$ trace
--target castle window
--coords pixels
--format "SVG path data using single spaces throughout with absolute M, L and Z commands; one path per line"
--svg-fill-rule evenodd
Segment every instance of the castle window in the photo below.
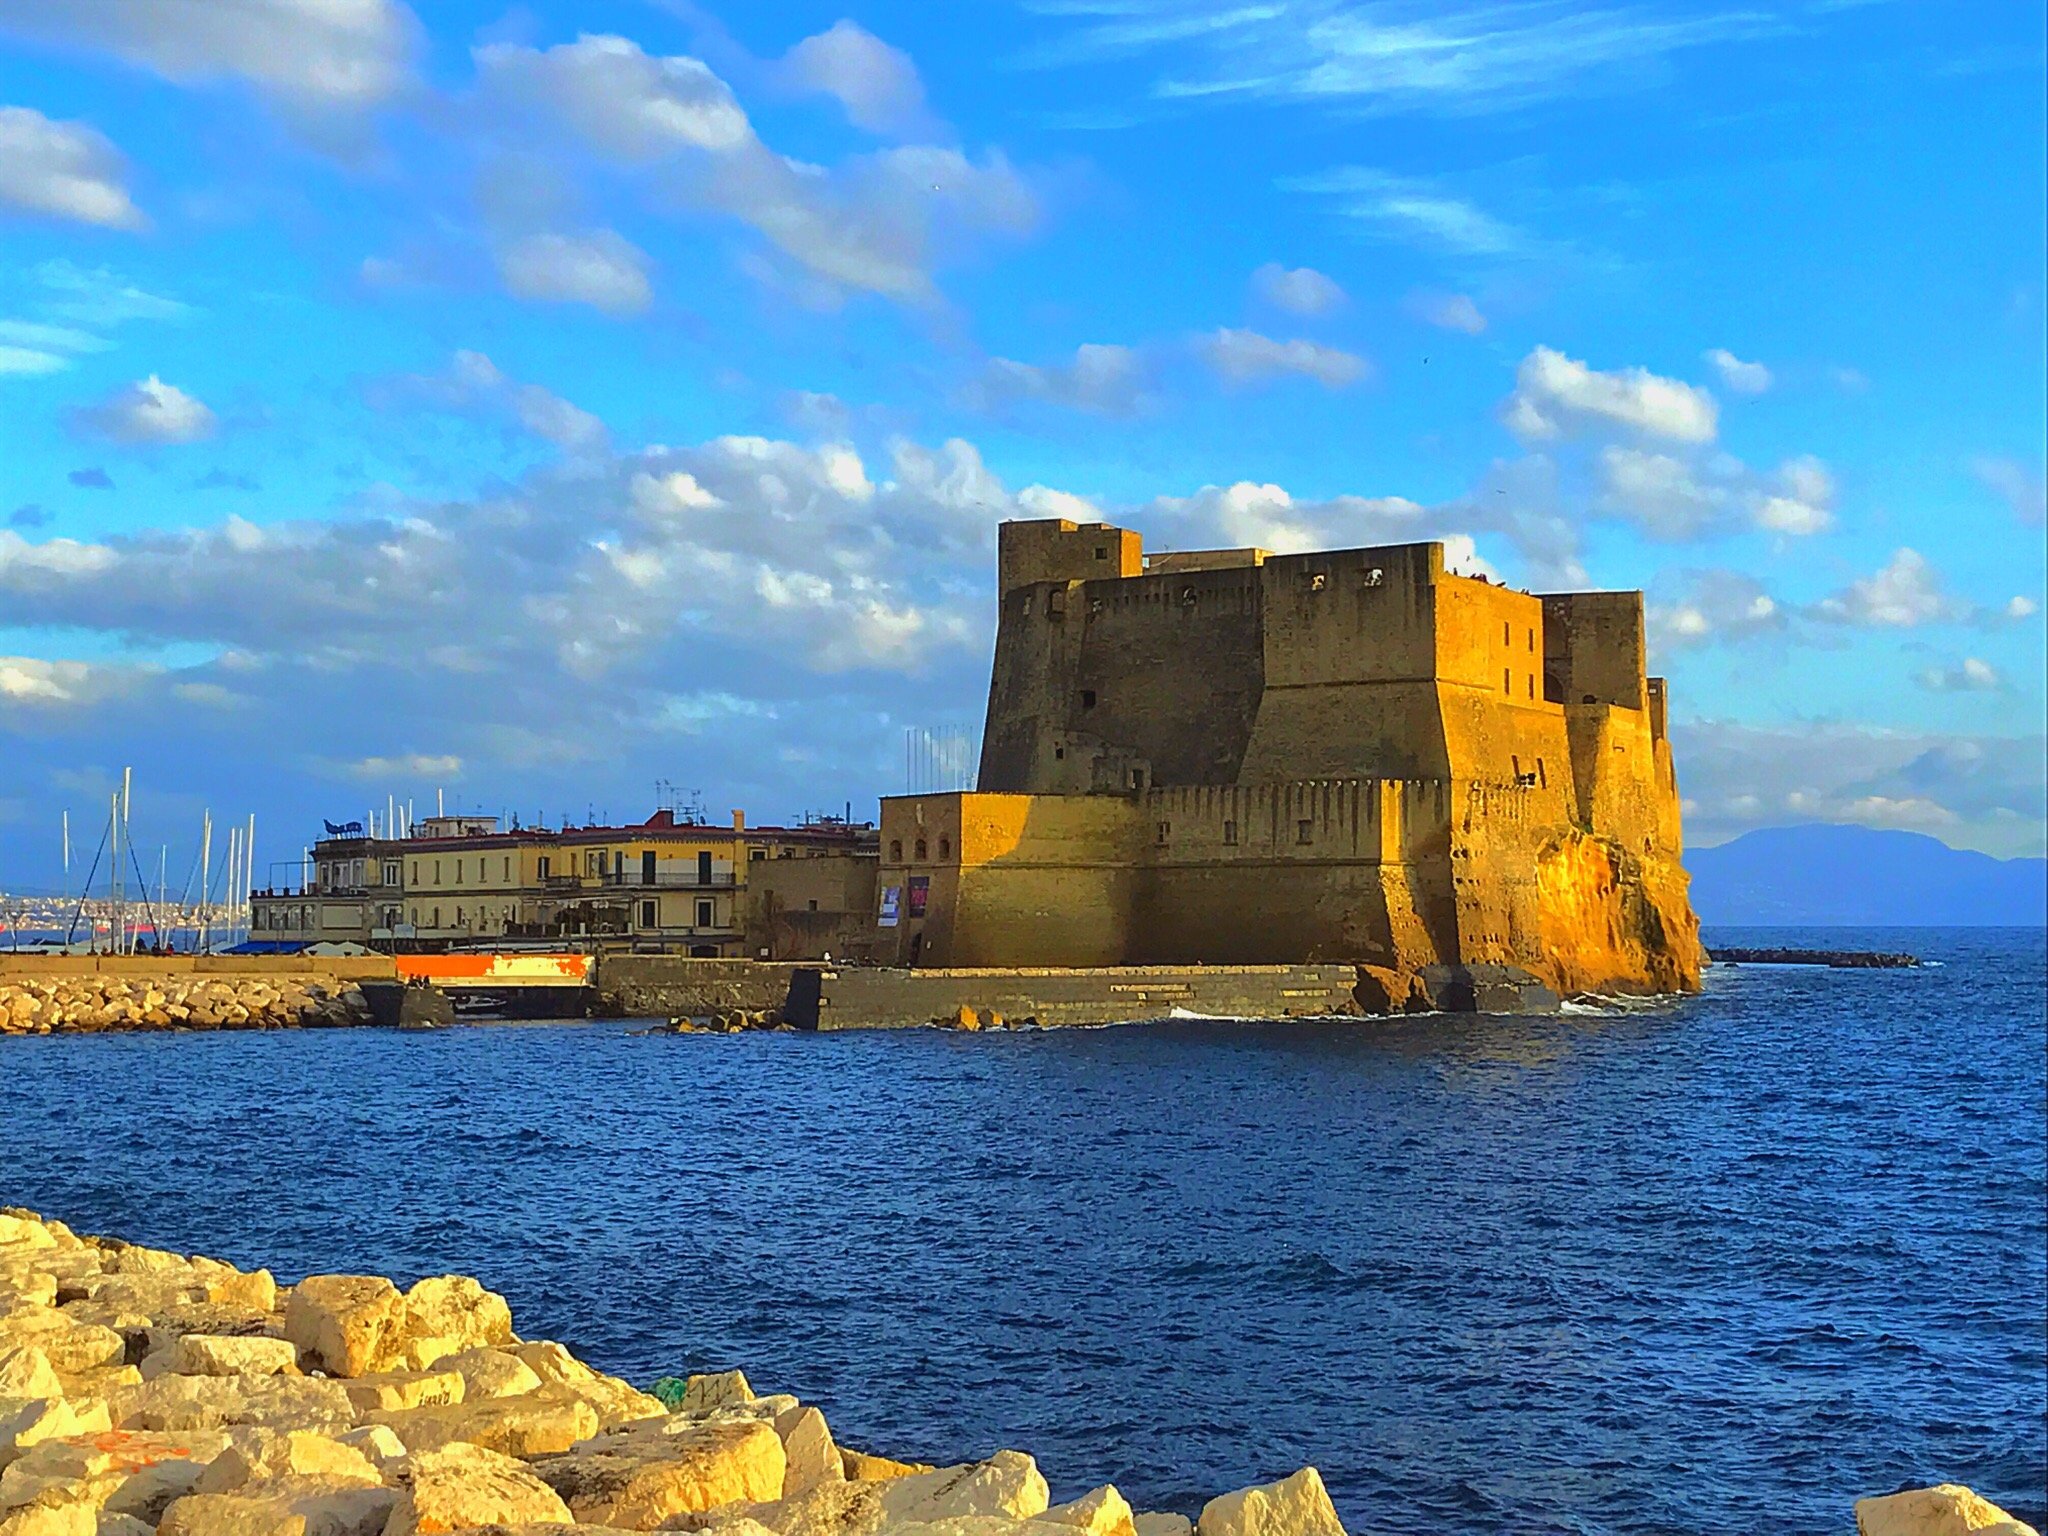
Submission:
M 1367 569 L 1364 576 L 1363 585 L 1368 588 L 1377 588 L 1382 586 L 1384 582 L 1384 570 L 1376 567 Z
M 1107 560 L 1109 551 L 1106 546 L 1096 546 L 1094 550 L 1094 557 L 1098 560 Z
M 1327 582 L 1326 574 L 1318 572 L 1312 575 L 1310 579 L 1310 591 L 1321 591 L 1325 589 Z
M 1083 709 L 1092 709 L 1096 707 L 1097 701 L 1096 691 L 1091 689 L 1082 689 L 1080 693 L 1080 701 Z
M 928 845 L 926 840 L 918 839 L 915 844 L 914 853 L 915 861 L 924 862 L 928 860 Z
M 1535 650 L 1535 632 L 1533 628 L 1528 629 L 1528 651 L 1533 654 Z
M 1313 822 L 1309 819 L 1302 819 L 1297 822 L 1297 843 L 1305 845 L 1312 842 Z
M 1146 778 L 1146 773 L 1143 768 L 1130 770 L 1130 788 L 1135 791 L 1141 791 L 1145 788 Z
M 819 910 L 819 905 L 817 899 L 811 899 L 808 903 L 808 911 L 815 912 Z
M 1223 824 L 1222 842 L 1227 845 L 1236 845 L 1238 840 L 1237 825 L 1234 820 L 1226 820 Z
M 890 858 L 893 863 L 900 863 L 902 859 L 902 852 L 903 846 L 900 839 L 892 839 L 890 845 Z
M 1535 699 L 1535 685 L 1534 674 L 1529 674 L 1525 679 L 1527 698 L 1531 700 Z
M 939 861 L 944 862 L 950 859 L 951 851 L 949 838 L 942 836 L 939 840 Z
M 1506 621 L 1503 622 L 1503 643 L 1505 647 L 1511 645 L 1511 625 Z
M 1511 673 L 1509 669 L 1504 669 L 1503 676 L 1503 691 L 1511 696 Z
M 1157 842 L 1161 845 L 1167 844 L 1170 833 L 1170 822 L 1160 821 L 1157 825 Z
M 1066 605 L 1066 594 L 1064 589 L 1056 589 L 1048 593 L 1048 620 L 1056 620 L 1063 617 Z
M 1065 750 L 1063 745 L 1059 745 L 1055 747 L 1054 756 L 1056 760 L 1063 760 L 1065 755 Z
M 1539 757 L 1537 767 L 1537 780 L 1538 784 L 1547 787 L 1547 776 L 1545 770 L 1544 760 Z
M 709 900 L 699 900 L 696 904 L 696 926 L 703 928 L 709 928 L 714 926 L 714 909 L 713 902 Z

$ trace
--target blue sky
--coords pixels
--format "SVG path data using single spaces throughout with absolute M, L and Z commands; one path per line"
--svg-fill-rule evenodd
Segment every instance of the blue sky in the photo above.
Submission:
M 978 723 L 990 636 L 993 526 L 1006 515 L 1108 516 L 1157 544 L 1352 545 L 1428 536 L 1519 585 L 1645 587 L 1695 842 L 1811 818 L 1908 827 L 2004 855 L 2043 849 L 2044 20 L 2025 4 L 1377 4 L 1348 0 L 978 0 L 972 4 L 400 4 L 395 0 L 0 0 L 0 884 L 52 883 L 58 810 L 88 823 L 123 763 L 136 766 L 138 838 L 188 847 L 201 810 L 257 816 L 264 854 L 289 859 L 315 821 L 410 797 L 533 814 L 643 816 L 662 777 L 766 821 L 899 790 L 905 728 Z

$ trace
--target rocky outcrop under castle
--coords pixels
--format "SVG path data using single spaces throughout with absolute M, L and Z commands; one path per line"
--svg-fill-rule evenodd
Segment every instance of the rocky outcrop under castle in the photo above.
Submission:
M 0 1035 L 152 1030 L 251 1029 L 347 1026 L 372 1023 L 370 1009 L 359 986 L 313 975 L 168 974 L 135 976 L 91 973 L 34 977 L 0 983 Z
M 1194 1522 L 1177 1513 L 1138 1511 L 1110 1484 L 1056 1505 L 1031 1456 L 1004 1449 L 981 1461 L 939 1468 L 839 1446 L 821 1411 L 786 1394 L 758 1395 L 739 1370 L 658 1383 L 661 1398 L 589 1368 L 558 1343 L 519 1338 L 506 1301 L 466 1276 L 430 1277 L 405 1290 L 378 1276 L 323 1275 L 280 1287 L 271 1274 L 101 1238 L 80 1238 L 61 1223 L 14 1209 L 0 1212 L 0 1536 L 441 1536 L 463 1530 L 498 1536 L 612 1536 L 612 1532 L 684 1531 L 723 1536 L 1346 1536 L 1316 1469 L 1210 1499 Z M 2036 1536 L 1966 1488 L 1946 1485 L 1862 1502 L 1855 1510 L 1860 1536 Z

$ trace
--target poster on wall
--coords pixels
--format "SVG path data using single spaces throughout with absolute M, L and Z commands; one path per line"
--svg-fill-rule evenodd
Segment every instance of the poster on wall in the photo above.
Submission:
M 908 880 L 908 915 L 913 918 L 921 918 L 925 915 L 928 901 L 929 877 L 915 876 Z
M 890 886 L 882 890 L 878 926 L 884 928 L 892 928 L 898 925 L 900 887 Z

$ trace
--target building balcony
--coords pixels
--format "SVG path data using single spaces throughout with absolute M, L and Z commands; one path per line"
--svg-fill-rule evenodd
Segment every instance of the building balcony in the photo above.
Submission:
M 679 873 L 658 873 L 649 879 L 639 869 L 588 875 L 550 875 L 540 883 L 547 892 L 562 892 L 612 890 L 732 890 L 738 882 L 732 874 L 715 874 L 707 880 L 699 878 L 695 872 Z

